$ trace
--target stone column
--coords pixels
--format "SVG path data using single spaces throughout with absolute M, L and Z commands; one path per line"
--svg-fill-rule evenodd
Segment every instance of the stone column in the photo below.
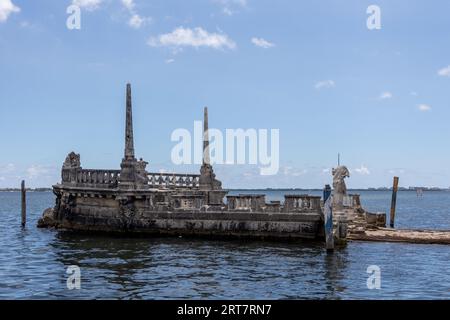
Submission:
M 137 160 L 135 159 L 134 148 L 133 128 L 132 115 L 132 107 L 131 90 L 131 86 L 128 82 L 126 89 L 126 118 L 125 141 L 125 159 L 130 160 Z
M 199 186 L 201 190 L 221 190 L 221 182 L 215 179 L 215 175 L 212 166 L 210 162 L 209 139 L 208 130 L 208 111 L 206 106 L 204 110 L 203 147 L 203 163 L 200 171 Z
M 206 106 L 204 109 L 204 119 L 203 138 L 203 162 L 204 166 L 205 164 L 210 165 L 210 155 L 209 146 L 208 119 L 208 110 Z
M 205 193 L 207 200 L 208 205 L 223 205 L 223 198 L 227 192 L 222 190 L 222 185 L 220 181 L 215 178 L 215 174 L 212 167 L 210 160 L 210 156 L 208 128 L 208 111 L 206 106 L 204 109 L 203 148 L 203 162 L 200 170 L 199 185 L 199 190 L 206 191 Z
M 126 114 L 125 137 L 125 142 L 124 157 L 121 164 L 121 170 L 119 180 L 119 188 L 124 190 L 141 189 L 145 189 L 149 188 L 147 172 L 146 171 L 146 166 L 148 163 L 141 159 L 138 161 L 135 156 L 133 132 L 132 109 L 131 85 L 127 83 L 126 92 Z M 111 176 L 107 178 L 111 181 Z
M 119 182 L 119 187 L 122 189 L 130 189 L 135 188 L 136 174 L 136 170 L 137 160 L 134 155 L 134 141 L 133 134 L 132 111 L 131 86 L 128 82 L 126 89 L 126 112 L 125 135 L 125 142 L 124 157 L 121 164 L 121 172 Z

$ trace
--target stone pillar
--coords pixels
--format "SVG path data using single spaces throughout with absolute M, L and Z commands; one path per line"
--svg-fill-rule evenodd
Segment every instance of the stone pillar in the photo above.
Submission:
M 133 127 L 132 116 L 132 107 L 131 90 L 131 86 L 128 82 L 126 89 L 126 118 L 125 141 L 125 152 L 124 152 L 126 161 L 127 160 L 135 160 L 134 149 Z
M 221 182 L 215 179 L 215 175 L 211 164 L 210 163 L 209 141 L 208 128 L 208 111 L 206 106 L 204 110 L 203 147 L 203 163 L 200 171 L 199 186 L 201 190 L 221 190 Z
M 127 83 L 126 92 L 126 110 L 125 133 L 125 142 L 124 157 L 121 163 L 121 172 L 120 176 L 119 183 L 120 188 L 125 189 L 135 188 L 136 165 L 137 161 L 134 155 L 134 144 L 132 120 L 132 110 L 131 89 L 131 85 Z
M 72 152 L 67 155 L 67 156 L 63 164 L 62 169 L 62 184 L 76 184 L 78 179 L 77 180 L 79 173 L 80 175 L 81 171 L 80 155 L 75 153 L 76 152 Z
M 124 157 L 121 163 L 121 170 L 119 180 L 119 188 L 125 190 L 139 188 L 149 188 L 147 174 L 145 170 L 147 163 L 141 159 L 139 162 L 135 157 L 134 144 L 133 132 L 132 109 L 131 89 L 131 85 L 127 83 L 126 94 L 126 115 L 125 138 L 125 142 Z
M 199 190 L 204 191 L 206 196 L 208 205 L 223 205 L 223 199 L 227 191 L 222 190 L 222 185 L 220 181 L 215 178 L 216 177 L 210 162 L 209 137 L 208 132 L 208 111 L 206 106 L 204 109 L 204 116 L 203 139 L 203 162 L 200 170 L 199 185 Z
M 208 129 L 209 131 L 208 124 L 208 110 L 206 106 L 204 109 L 204 118 L 203 137 L 203 164 L 206 165 L 204 164 L 210 165 L 210 160 L 209 141 L 209 136 Z

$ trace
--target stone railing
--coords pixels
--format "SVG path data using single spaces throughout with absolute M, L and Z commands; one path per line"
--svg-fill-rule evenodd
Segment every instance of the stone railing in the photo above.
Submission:
M 237 195 L 231 195 L 227 196 L 227 202 L 228 210 L 245 210 L 260 211 L 265 205 L 265 195 L 261 194 L 241 194 Z
M 74 184 L 84 186 L 90 186 L 113 187 L 117 187 L 120 174 L 120 170 L 102 170 L 74 168 L 75 169 L 62 169 L 62 180 L 63 184 Z
M 360 196 L 359 194 L 347 194 L 349 195 L 344 195 L 343 200 L 343 206 L 346 207 L 359 208 L 361 207 Z
M 162 173 L 148 173 L 149 185 L 153 188 L 195 188 L 199 188 L 199 179 L 200 175 L 192 174 L 184 174 Z
M 120 170 L 99 170 L 75 168 L 62 169 L 62 183 L 66 184 L 89 187 L 117 187 L 119 183 Z M 200 175 L 188 174 L 155 173 L 148 173 L 148 185 L 153 188 L 185 188 L 194 189 L 199 187 L 199 179 Z
M 300 195 L 285 195 L 284 211 L 288 212 L 291 211 L 303 211 L 314 210 L 312 211 L 320 210 L 320 196 Z

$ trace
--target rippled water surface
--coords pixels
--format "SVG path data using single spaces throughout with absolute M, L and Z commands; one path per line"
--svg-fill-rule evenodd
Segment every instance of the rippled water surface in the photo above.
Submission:
M 28 193 L 28 223 L 24 231 L 20 226 L 20 193 L 0 192 L 0 299 L 78 299 L 174 299 L 178 298 L 239 299 L 365 299 L 450 299 L 450 246 L 383 243 L 351 242 L 347 247 L 327 256 L 322 243 L 282 243 L 247 241 L 216 241 L 179 238 L 126 238 L 84 235 L 36 229 L 36 222 L 44 209 L 53 205 L 55 196 L 50 192 Z M 437 229 L 450 229 L 450 192 L 429 192 L 419 199 L 414 192 L 400 192 L 398 198 L 397 227 L 415 227 Z M 387 211 L 390 203 L 390 192 L 361 192 L 363 204 L 372 211 Z M 78 265 L 81 269 L 81 290 L 68 290 L 66 284 L 66 268 L 71 265 Z M 381 290 L 368 290 L 366 282 L 368 277 L 367 270 L 368 265 L 378 265 L 381 269 Z M 270 191 L 268 200 L 281 199 L 282 192 Z

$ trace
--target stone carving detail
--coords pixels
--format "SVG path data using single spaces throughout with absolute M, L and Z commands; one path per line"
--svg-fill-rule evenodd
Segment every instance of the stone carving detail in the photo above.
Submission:
M 207 164 L 203 164 L 200 170 L 199 184 L 201 189 L 208 190 L 220 190 L 222 189 L 222 185 L 221 181 L 220 181 L 215 178 L 216 176 L 211 165 Z
M 136 165 L 136 176 L 137 184 L 140 185 L 146 185 L 149 183 L 148 174 L 146 170 L 146 167 L 148 163 L 141 158 L 140 159 Z
M 63 169 L 81 168 L 80 158 L 80 155 L 75 153 L 76 152 L 72 152 L 68 154 L 65 160 L 63 165 Z
M 347 194 L 347 190 L 346 185 L 344 179 L 351 176 L 350 175 L 348 168 L 344 166 L 338 166 L 337 168 L 333 168 L 332 170 L 333 180 L 333 187 L 334 191 L 333 194 L 333 205 L 337 207 L 342 208 L 343 206 L 344 196 L 348 195 Z
M 119 204 L 120 212 L 123 218 L 125 218 L 125 220 L 131 219 L 134 217 L 135 213 L 134 201 L 130 200 L 132 199 L 125 198 L 121 198 L 120 200 L 119 198 Z
M 148 178 L 150 187 L 157 188 L 178 188 L 176 187 L 182 188 L 197 189 L 199 186 L 199 179 L 200 175 L 194 174 L 186 174 L 164 173 L 147 173 Z

